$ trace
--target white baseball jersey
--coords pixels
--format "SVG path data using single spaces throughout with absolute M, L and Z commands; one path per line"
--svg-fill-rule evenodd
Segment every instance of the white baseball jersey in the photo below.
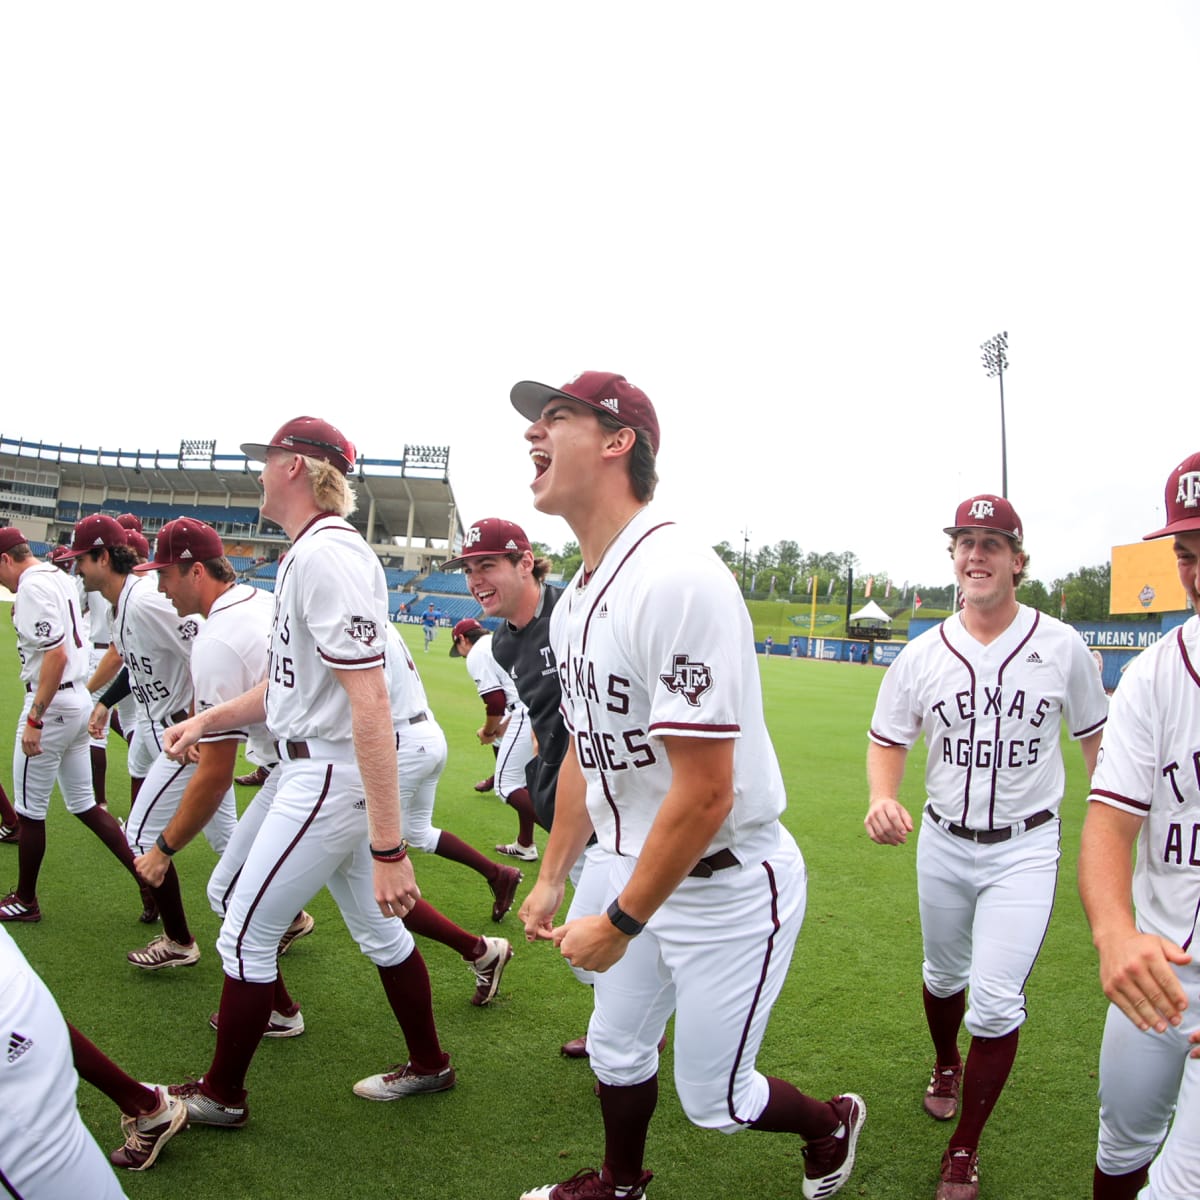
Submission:
M 394 724 L 398 730 L 407 725 L 412 717 L 430 713 L 425 690 L 417 668 L 395 626 L 389 620 L 386 624 L 386 672 L 391 712 Z
M 658 521 L 644 509 L 621 531 L 586 584 L 581 570 L 553 610 L 550 633 L 561 685 L 563 715 L 587 783 L 587 804 L 600 846 L 614 854 L 637 855 L 671 783 L 671 769 L 659 739 L 663 735 L 735 739 L 734 806 L 709 847 L 730 849 L 742 862 L 754 858 L 760 844 L 776 845 L 778 818 L 786 804 L 783 780 L 763 718 L 760 680 L 749 616 L 730 572 L 708 547 L 684 537 L 672 523 Z
M 68 658 L 61 683 L 81 686 L 88 680 L 88 649 L 77 604 L 77 593 L 71 579 L 50 563 L 38 562 L 24 571 L 19 578 L 12 611 L 21 666 L 21 678 L 27 689 L 36 690 L 46 652 L 65 646 Z
M 1167 938 L 1188 950 L 1194 940 L 1200 908 L 1200 617 L 1195 616 L 1140 654 L 1126 670 L 1114 698 L 1088 800 L 1103 803 L 1144 819 L 1138 838 L 1133 893 L 1138 929 Z
M 275 739 L 352 742 L 351 712 L 346 693 L 330 672 L 384 666 L 388 607 L 386 583 L 381 565 L 360 534 L 343 518 L 323 513 L 300 531 L 280 570 L 275 589 L 266 702 L 267 723 Z M 336 570 L 325 565 L 335 551 Z
M 475 641 L 472 645 L 465 660 L 468 671 L 474 681 L 480 696 L 499 690 L 504 692 L 506 707 L 511 708 L 521 701 L 515 684 L 510 675 L 497 663 L 492 652 L 492 643 L 493 635 L 489 633 Z
M 82 578 L 76 576 L 85 605 L 87 616 L 88 639 L 94 647 L 105 649 L 112 639 L 113 608 L 100 591 L 89 592 L 84 588 Z
M 190 664 L 191 647 L 204 619 L 197 615 L 180 618 L 171 602 L 157 590 L 156 580 L 131 574 L 127 577 L 114 609 L 113 638 L 128 671 L 133 693 L 152 720 L 161 724 L 173 724 L 190 714 L 193 698 Z
M 191 659 L 196 711 L 200 712 L 252 689 L 266 677 L 273 602 L 270 594 L 245 584 L 235 584 L 217 598 L 194 640 Z M 265 722 L 246 727 L 209 733 L 202 740 L 208 743 L 234 739 L 247 742 L 248 757 L 255 763 L 271 764 L 278 760 Z
M 985 646 L 968 633 L 958 613 L 905 647 L 887 671 L 879 691 L 869 735 L 879 746 L 911 748 L 923 731 L 927 744 L 926 789 L 936 815 L 978 831 L 1010 826 L 1046 809 L 1057 812 L 1066 777 L 1060 749 L 1060 726 L 1064 718 L 1071 737 L 1078 740 L 1103 728 L 1108 705 L 1097 668 L 1078 633 L 1058 620 L 1023 605 L 1007 631 Z

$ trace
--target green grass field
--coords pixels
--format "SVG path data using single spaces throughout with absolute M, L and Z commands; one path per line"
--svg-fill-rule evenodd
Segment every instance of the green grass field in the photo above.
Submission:
M 233 1197 L 513 1200 L 528 1186 L 562 1178 L 599 1162 L 600 1121 L 587 1064 L 559 1057 L 559 1043 L 584 1032 L 591 1001 L 549 945 L 526 946 L 513 913 L 500 927 L 517 949 L 497 1000 L 482 1010 L 468 1004 L 474 981 L 467 967 L 442 945 L 424 944 L 441 1036 L 459 1072 L 455 1090 L 423 1099 L 375 1105 L 351 1094 L 354 1081 L 404 1058 L 403 1046 L 372 967 L 357 951 L 327 893 L 310 903 L 318 928 L 283 960 L 290 991 L 302 1003 L 308 1029 L 301 1039 L 263 1042 L 249 1075 L 251 1123 L 241 1132 L 198 1128 L 176 1137 L 152 1172 L 121 1175 L 128 1196 L 143 1200 Z M 922 1015 L 913 840 L 906 848 L 875 847 L 865 835 L 865 732 L 882 672 L 874 668 L 779 658 L 762 662 L 767 711 L 791 801 L 785 818 L 804 850 L 810 873 L 808 913 L 788 980 L 760 1055 L 759 1066 L 819 1096 L 855 1089 L 870 1108 L 855 1173 L 841 1195 L 889 1200 L 932 1197 L 948 1129 L 926 1118 L 920 1103 L 932 1057 Z M 124 952 L 146 941 L 137 892 L 128 877 L 55 798 L 39 895 L 45 919 L 11 931 L 54 992 L 66 1016 L 140 1079 L 171 1083 L 206 1069 L 214 1042 L 207 1021 L 222 988 L 215 917 L 204 902 L 204 883 L 215 858 L 201 840 L 177 859 L 202 960 L 193 968 L 144 975 L 124 961 Z M 1075 887 L 1075 862 L 1086 789 L 1078 750 L 1069 746 L 1063 857 L 1057 911 L 1028 991 L 1030 1014 L 1015 1068 L 980 1148 L 984 1195 L 990 1200 L 1084 1200 L 1089 1197 L 1096 1124 L 1096 1064 L 1105 1005 Z M 663 1056 L 661 1100 L 647 1150 L 654 1200 L 791 1199 L 800 1195 L 801 1145 L 787 1136 L 744 1133 L 732 1138 L 695 1129 L 680 1114 L 671 1082 L 672 1050 Z M 415 627 L 406 627 L 416 660 L 452 750 L 440 788 L 436 821 L 482 848 L 513 837 L 516 819 L 493 797 L 479 798 L 470 785 L 489 771 L 490 756 L 473 739 L 481 708 L 461 661 L 449 659 L 446 631 L 425 656 Z M 417 871 L 425 896 L 470 930 L 492 933 L 490 892 L 476 874 L 438 858 L 418 856 Z M 0 620 L 0 725 L 13 729 L 22 699 L 10 622 Z M 85 1121 L 106 1150 L 119 1144 L 118 1116 L 110 1102 L 83 1083 L 78 1096 Z M 118 816 L 129 809 L 122 748 L 116 738 L 110 740 L 109 799 Z M 922 803 L 920 751 L 911 762 L 904 797 L 914 813 Z M 16 848 L 0 845 L 0 882 L 7 891 L 16 879 Z

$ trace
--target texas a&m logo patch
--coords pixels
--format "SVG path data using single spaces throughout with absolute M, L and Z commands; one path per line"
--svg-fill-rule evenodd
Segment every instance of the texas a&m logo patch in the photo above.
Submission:
M 376 621 L 360 616 L 353 616 L 346 630 L 349 636 L 353 639 L 369 646 L 373 644 L 378 638 L 378 627 Z
M 994 515 L 994 506 L 991 501 L 984 499 L 976 499 L 971 505 L 969 514 L 973 519 L 978 520 L 989 518 Z
M 689 705 L 698 707 L 702 695 L 712 687 L 712 673 L 709 667 L 702 663 L 693 663 L 683 654 L 678 654 L 673 657 L 671 673 L 660 675 L 661 682 L 673 693 L 682 695 Z

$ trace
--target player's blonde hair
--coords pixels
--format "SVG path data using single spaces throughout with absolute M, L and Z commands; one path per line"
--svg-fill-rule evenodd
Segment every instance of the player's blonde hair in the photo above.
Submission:
M 342 517 L 349 517 L 357 508 L 357 499 L 352 485 L 348 479 L 338 468 L 323 460 L 307 456 L 303 456 L 314 501 L 321 511 L 334 513 Z

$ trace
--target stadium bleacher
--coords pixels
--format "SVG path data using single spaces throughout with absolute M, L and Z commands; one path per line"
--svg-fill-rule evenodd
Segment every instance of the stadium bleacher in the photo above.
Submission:
M 460 573 L 430 572 L 421 584 L 421 591 L 439 594 L 456 595 L 469 595 L 466 577 Z

